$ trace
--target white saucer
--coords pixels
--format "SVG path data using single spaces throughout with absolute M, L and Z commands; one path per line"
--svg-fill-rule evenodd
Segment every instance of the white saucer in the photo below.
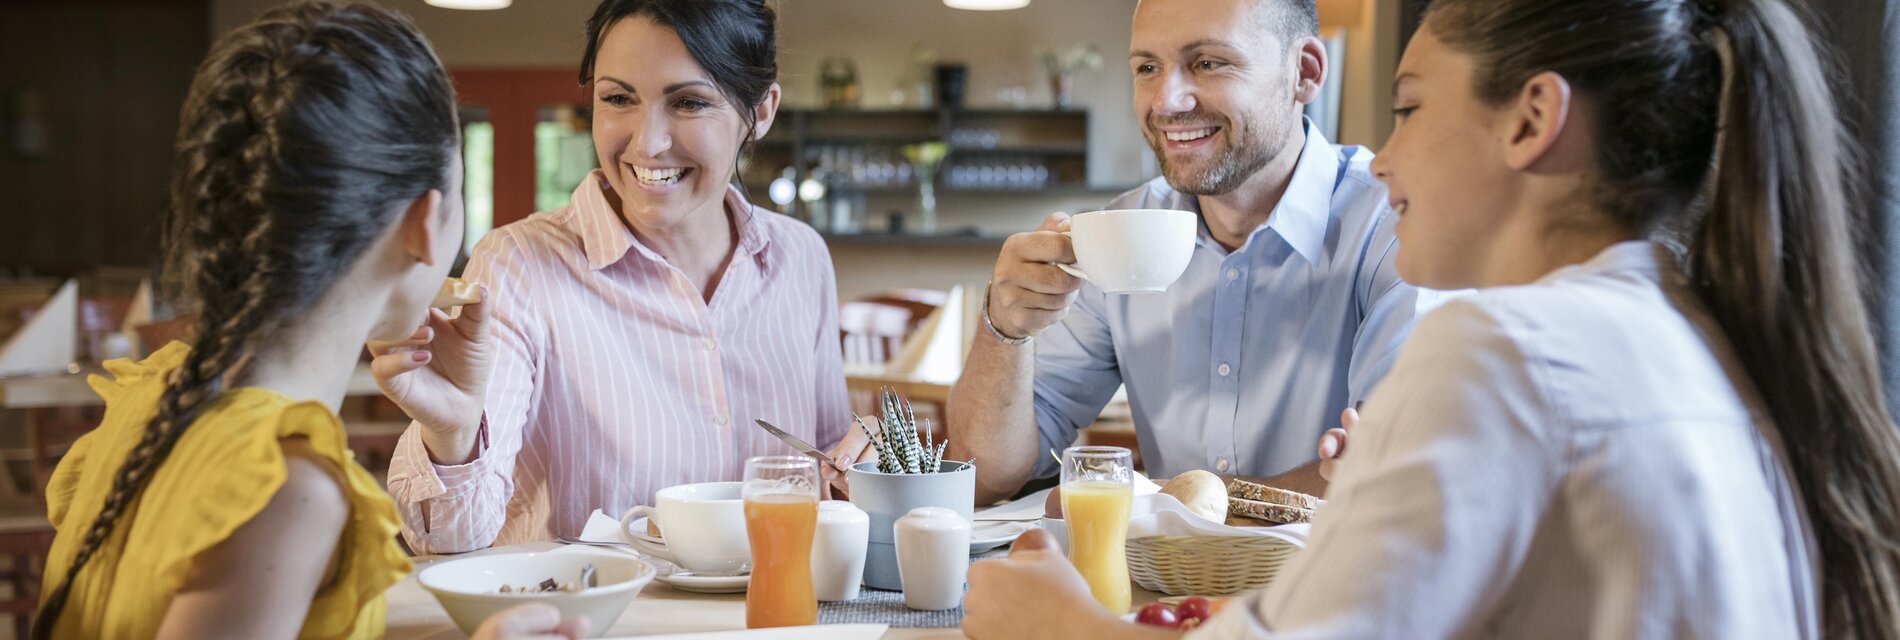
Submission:
M 678 590 L 698 593 L 717 594 L 744 593 L 748 589 L 749 575 L 721 576 L 674 575 L 674 571 L 683 571 L 662 557 L 667 555 L 665 541 L 661 538 L 645 535 L 647 518 L 637 518 L 629 524 L 636 533 L 631 545 L 644 554 L 646 560 L 654 565 L 659 574 L 656 580 Z
M 728 577 L 677 576 L 661 574 L 656 580 L 681 591 L 708 594 L 726 594 L 743 593 L 747 591 L 749 582 L 749 575 Z
M 723 576 L 678 575 L 674 573 L 682 570 L 662 559 L 649 556 L 646 561 L 655 566 L 658 572 L 655 580 L 681 591 L 709 594 L 729 594 L 746 592 L 749 584 L 749 575 Z

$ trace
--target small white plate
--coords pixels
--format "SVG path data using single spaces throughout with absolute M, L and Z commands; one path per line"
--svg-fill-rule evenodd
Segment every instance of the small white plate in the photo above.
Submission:
M 986 552 L 1009 544 L 1029 530 L 1037 527 L 1035 522 L 976 522 L 971 530 L 970 551 L 972 555 Z
M 631 529 L 636 533 L 634 534 L 637 539 L 654 544 L 664 544 L 663 538 L 646 535 L 648 517 L 642 517 L 634 520 L 630 524 Z
M 659 556 L 670 557 L 663 538 L 645 535 L 647 517 L 633 520 L 631 524 L 633 530 L 637 532 L 631 541 L 631 546 L 643 554 L 650 556 Z

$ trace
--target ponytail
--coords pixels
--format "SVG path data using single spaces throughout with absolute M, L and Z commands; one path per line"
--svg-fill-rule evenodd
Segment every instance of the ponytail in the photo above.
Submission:
M 1722 330 L 1778 433 L 1818 545 L 1822 632 L 1828 638 L 1887 638 L 1900 631 L 1900 439 L 1883 395 L 1870 321 L 1850 236 L 1856 226 L 1848 202 L 1853 147 L 1841 126 L 1823 54 L 1791 0 L 1436 0 L 1426 21 L 1441 40 L 1474 58 L 1474 94 L 1492 106 L 1512 100 L 1531 76 L 1558 72 L 1591 101 L 1597 154 L 1594 203 L 1623 228 L 1651 233 L 1684 232 L 1691 289 Z
M 1799 14 L 1781 0 L 1732 0 L 1716 13 L 1710 33 L 1726 77 L 1719 100 L 1721 118 L 1707 211 L 1692 237 L 1688 264 L 1693 288 L 1723 330 L 1764 401 L 1784 444 L 1820 547 L 1824 635 L 1831 637 L 1889 638 L 1900 629 L 1900 441 L 1882 394 L 1875 344 L 1850 234 L 1849 180 L 1843 169 L 1850 150 L 1827 84 L 1824 66 Z

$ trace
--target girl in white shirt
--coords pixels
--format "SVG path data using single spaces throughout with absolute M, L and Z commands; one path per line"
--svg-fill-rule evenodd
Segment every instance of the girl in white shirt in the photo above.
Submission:
M 1900 617 L 1900 438 L 1885 404 L 1850 236 L 1848 148 L 1815 43 L 1787 0 L 1437 0 L 1404 56 L 1395 85 L 1398 126 L 1373 166 L 1400 215 L 1398 270 L 1410 283 L 1436 288 L 1482 289 L 1422 319 L 1391 373 L 1372 394 L 1305 549 L 1264 591 L 1248 594 L 1190 634 L 1196 638 L 1321 637 L 1894 638 Z M 974 565 L 963 628 L 972 638 L 1136 638 L 1180 633 L 1122 623 L 1100 608 L 1045 533 L 1034 532 L 1005 560 Z M 1687 247 L 1671 253 L 1663 237 Z

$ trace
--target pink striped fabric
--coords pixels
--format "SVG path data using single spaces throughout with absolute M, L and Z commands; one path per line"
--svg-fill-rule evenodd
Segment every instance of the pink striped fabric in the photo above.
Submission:
M 433 465 L 412 424 L 392 460 L 388 488 L 402 510 L 404 537 L 416 553 L 449 553 L 580 533 L 587 517 L 596 507 L 616 515 L 636 504 L 652 504 L 655 491 L 675 484 L 740 479 L 747 457 L 792 452 L 751 423 L 762 418 L 824 448 L 841 439 L 850 421 L 841 363 L 835 279 L 827 248 L 812 228 L 782 215 L 752 207 L 734 190 L 727 196 L 727 210 L 743 212 L 735 254 L 708 305 L 680 271 L 637 241 L 606 202 L 598 171 L 574 191 L 573 204 L 496 230 L 477 244 L 466 277 L 487 284 L 499 354 L 486 399 L 487 442 L 472 462 L 457 466 Z

